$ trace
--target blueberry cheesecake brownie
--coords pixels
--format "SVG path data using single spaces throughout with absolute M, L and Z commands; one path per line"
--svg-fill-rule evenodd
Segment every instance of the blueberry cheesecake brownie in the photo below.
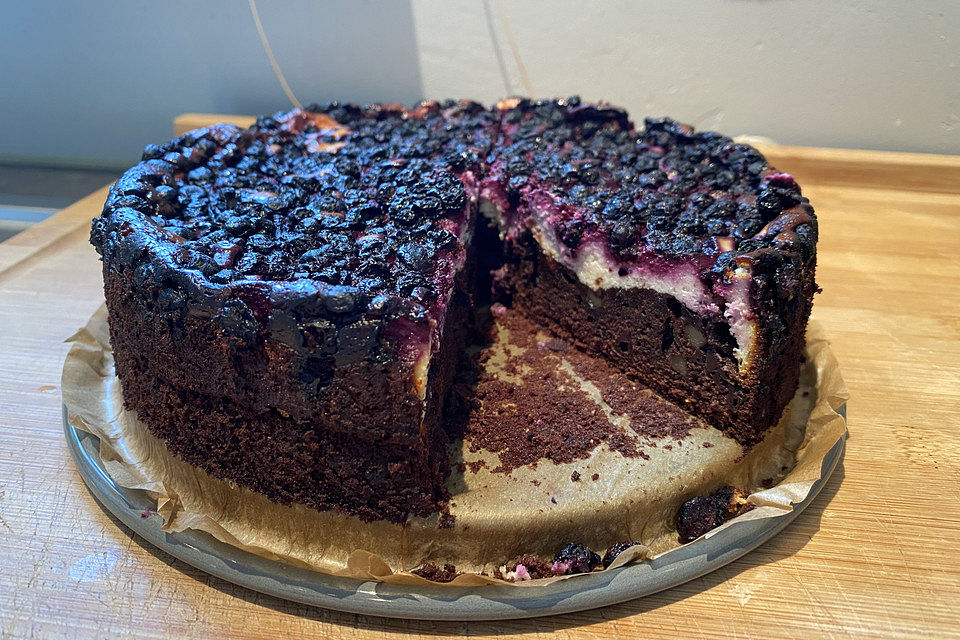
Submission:
M 665 119 L 635 127 L 622 109 L 572 98 L 543 101 L 510 99 L 488 108 L 471 101 L 424 102 L 416 106 L 328 104 L 262 117 L 248 129 L 219 124 L 144 150 L 143 160 L 118 179 L 92 228 L 91 241 L 101 255 L 112 345 L 126 405 L 176 455 L 218 477 L 280 502 L 394 522 L 435 513 L 449 496 L 445 401 L 477 307 L 494 300 L 530 315 L 560 337 L 600 358 L 749 447 L 763 437 L 796 391 L 814 285 L 817 219 L 792 176 L 775 171 L 754 148 Z

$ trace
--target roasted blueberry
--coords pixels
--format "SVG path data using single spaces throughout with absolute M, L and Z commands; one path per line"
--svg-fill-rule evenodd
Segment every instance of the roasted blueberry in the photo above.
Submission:
M 369 311 L 377 315 L 389 315 L 395 312 L 398 306 L 398 300 L 393 296 L 383 294 L 379 294 L 372 298 L 369 305 Z
M 265 254 L 271 251 L 274 245 L 273 241 L 262 234 L 256 234 L 248 237 L 245 244 L 247 252 L 248 251 Z
M 443 211 L 446 215 L 453 215 L 462 211 L 466 205 L 467 199 L 465 191 L 462 183 L 451 176 L 449 179 L 445 179 L 436 186 Z
M 600 168 L 594 165 L 587 164 L 580 167 L 579 172 L 580 180 L 587 185 L 595 185 L 599 182 L 601 175 Z
M 233 215 L 229 215 L 229 212 L 226 212 L 228 215 L 224 223 L 224 229 L 230 233 L 233 237 L 242 238 L 252 234 L 254 230 L 254 221 L 249 216 Z
M 629 541 L 623 541 L 610 546 L 605 553 L 602 559 L 602 565 L 604 569 L 608 568 L 614 561 L 621 554 L 627 549 L 635 546 L 639 546 L 640 543 Z
M 687 543 L 705 534 L 724 523 L 725 511 L 717 506 L 716 502 L 711 497 L 699 496 L 683 502 L 678 512 L 676 524 L 681 543 Z
M 735 235 L 741 238 L 748 238 L 757 234 L 763 228 L 764 222 L 757 214 L 740 217 L 737 221 Z
M 763 218 L 769 220 L 780 214 L 783 210 L 791 208 L 800 202 L 800 198 L 795 191 L 772 186 L 763 190 L 758 197 L 755 205 Z
M 248 345 L 257 341 L 259 333 L 259 324 L 249 306 L 241 300 L 230 300 L 225 303 L 221 313 L 216 316 L 215 320 L 227 336 L 237 339 Z
M 553 559 L 552 571 L 558 575 L 563 575 L 581 573 L 589 573 L 602 563 L 599 555 L 583 545 L 572 543 L 567 545 L 557 552 Z
M 299 258 L 300 265 L 315 266 L 317 267 L 325 265 L 330 262 L 327 257 L 334 257 L 324 249 L 312 249 L 303 253 Z
M 704 193 L 699 193 L 691 196 L 688 201 L 689 206 L 699 211 L 704 211 L 714 203 L 715 199 L 709 195 Z
M 730 188 L 735 183 L 735 177 L 734 173 L 728 170 L 722 170 L 717 172 L 713 175 L 705 179 L 705 183 L 711 188 L 719 190 L 725 190 Z
M 521 196 L 521 191 L 527 183 L 527 178 L 523 176 L 513 176 L 507 181 L 506 193 L 508 201 L 513 207 L 520 203 Z
M 401 260 L 408 266 L 417 272 L 424 275 L 429 274 L 432 268 L 434 260 L 434 256 L 428 247 L 418 244 L 411 243 L 401 246 L 397 253 Z
M 713 236 L 723 236 L 727 234 L 727 224 L 722 220 L 713 218 L 709 218 L 704 221 L 704 223 L 706 234 Z
M 706 226 L 703 220 L 694 212 L 683 213 L 678 220 L 676 228 L 678 232 L 692 236 L 699 236 L 704 234 L 706 230 Z
M 165 152 L 160 146 L 153 144 L 148 144 L 144 149 L 142 155 L 142 160 L 147 161 L 145 160 L 157 159 L 161 158 Z
M 168 287 L 161 290 L 157 299 L 157 305 L 162 312 L 174 314 L 183 312 L 186 307 L 186 297 L 184 293 L 178 289 Z
M 153 262 L 146 261 L 135 268 L 132 275 L 132 281 L 134 285 L 142 291 L 145 291 L 156 284 L 158 268 Z
M 356 307 L 360 300 L 360 293 L 354 287 L 340 286 L 333 286 L 324 296 L 324 302 L 327 309 L 333 313 L 342 314 L 352 312 Z
M 188 251 L 182 260 L 182 265 L 186 268 L 198 271 L 205 276 L 209 276 L 220 270 L 220 267 L 213 258 L 197 251 Z
M 418 215 L 418 211 L 409 200 L 394 200 L 391 204 L 389 210 L 389 216 L 391 220 L 401 224 L 401 225 L 408 226 L 420 220 L 420 216 Z
M 199 167 L 191 170 L 187 175 L 188 180 L 194 183 L 206 184 L 214 181 L 215 177 L 214 173 L 208 167 Z
M 574 219 L 569 221 L 563 225 L 559 232 L 560 238 L 564 245 L 572 249 L 578 247 L 583 237 L 584 231 L 583 221 Z
M 127 207 L 138 211 L 145 212 L 149 211 L 149 203 L 141 197 L 132 194 L 130 195 L 125 195 L 110 199 L 109 204 L 110 206 L 118 208 Z
M 721 199 L 716 201 L 706 209 L 704 215 L 709 218 L 720 219 L 728 219 L 734 216 L 737 211 L 737 205 L 733 200 L 727 199 Z
M 637 228 L 631 220 L 620 220 L 613 227 L 609 234 L 610 239 L 613 245 L 617 247 L 624 247 L 632 243 L 637 232 Z
M 209 280 L 214 283 L 219 284 L 225 284 L 233 280 L 234 272 L 230 269 L 223 269 L 209 276 Z
M 264 256 L 264 260 L 262 264 L 263 274 L 268 277 L 274 280 L 280 281 L 288 279 L 293 274 L 293 269 L 290 263 L 289 257 L 286 253 L 274 252 Z
M 603 208 L 602 215 L 606 220 L 615 221 L 619 220 L 623 218 L 632 216 L 636 210 L 631 199 L 620 195 L 610 199 Z
M 151 195 L 153 200 L 159 202 L 161 201 L 171 205 L 176 205 L 179 201 L 177 189 L 173 187 L 162 185 L 156 187 Z
M 347 211 L 346 220 L 350 225 L 363 225 L 379 219 L 382 214 L 380 207 L 375 202 L 370 201 L 358 204 L 352 207 Z
M 443 214 L 444 210 L 441 204 L 441 199 L 432 191 L 424 195 L 418 197 L 412 201 L 412 205 L 415 216 L 419 220 L 432 218 Z
M 413 271 L 402 271 L 397 276 L 396 281 L 397 291 L 402 295 L 410 295 L 415 289 L 426 289 L 430 284 L 428 278 L 421 274 Z
M 126 265 L 132 265 L 136 263 L 144 253 L 144 248 L 140 242 L 134 237 L 130 236 L 120 238 L 115 247 L 115 259 L 120 263 Z

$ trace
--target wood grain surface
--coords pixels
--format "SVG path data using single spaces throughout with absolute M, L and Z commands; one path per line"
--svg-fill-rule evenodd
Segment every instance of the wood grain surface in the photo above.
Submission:
M 66 340 L 102 302 L 99 262 L 87 239 L 89 219 L 98 213 L 106 192 L 102 190 L 0 246 L 0 638 L 46 637 L 243 638 L 367 638 L 523 634 L 564 638 L 667 638 L 960 637 L 960 299 L 960 158 L 852 151 L 784 148 L 767 150 L 783 171 L 796 170 L 821 219 L 818 280 L 824 291 L 815 302 L 814 316 L 825 326 L 853 397 L 848 406 L 850 436 L 844 461 L 813 504 L 772 541 L 726 567 L 671 590 L 620 605 L 558 617 L 498 623 L 443 623 L 404 621 L 326 611 L 267 597 L 206 575 L 148 546 L 99 508 L 76 473 L 62 436 L 59 384 Z

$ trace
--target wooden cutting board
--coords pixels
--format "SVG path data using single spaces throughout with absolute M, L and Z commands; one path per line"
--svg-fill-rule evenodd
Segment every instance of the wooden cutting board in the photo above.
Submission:
M 821 233 L 817 279 L 824 291 L 816 299 L 814 314 L 830 336 L 853 398 L 848 405 L 850 437 L 845 459 L 815 502 L 771 542 L 716 572 L 660 594 L 608 608 L 551 618 L 500 623 L 439 623 L 390 620 L 325 611 L 264 596 L 211 577 L 149 547 L 104 513 L 89 495 L 73 467 L 62 437 L 59 380 L 67 339 L 102 302 L 100 264 L 87 239 L 90 218 L 98 214 L 107 191 L 100 190 L 48 220 L 0 245 L 0 638 L 43 637 L 282 637 L 295 634 L 310 638 L 530 634 L 554 634 L 559 638 L 676 637 L 960 637 L 960 322 L 960 157 L 789 147 L 765 147 L 764 152 L 781 169 L 795 174 L 818 212 Z M 185 115 L 177 120 L 182 129 L 222 120 L 224 116 Z

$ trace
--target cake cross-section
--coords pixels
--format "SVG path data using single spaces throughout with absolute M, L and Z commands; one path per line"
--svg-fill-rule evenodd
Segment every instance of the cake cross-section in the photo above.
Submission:
M 814 285 L 817 229 L 814 213 L 793 178 L 770 167 L 759 151 L 712 132 L 700 132 L 668 119 L 646 120 L 644 129 L 635 131 L 622 109 L 571 100 L 544 102 L 513 100 L 500 102 L 501 122 L 495 157 L 481 186 L 481 208 L 498 228 L 509 258 L 499 276 L 503 291 L 565 338 L 613 362 L 650 387 L 748 445 L 757 441 L 777 420 L 796 389 Z

